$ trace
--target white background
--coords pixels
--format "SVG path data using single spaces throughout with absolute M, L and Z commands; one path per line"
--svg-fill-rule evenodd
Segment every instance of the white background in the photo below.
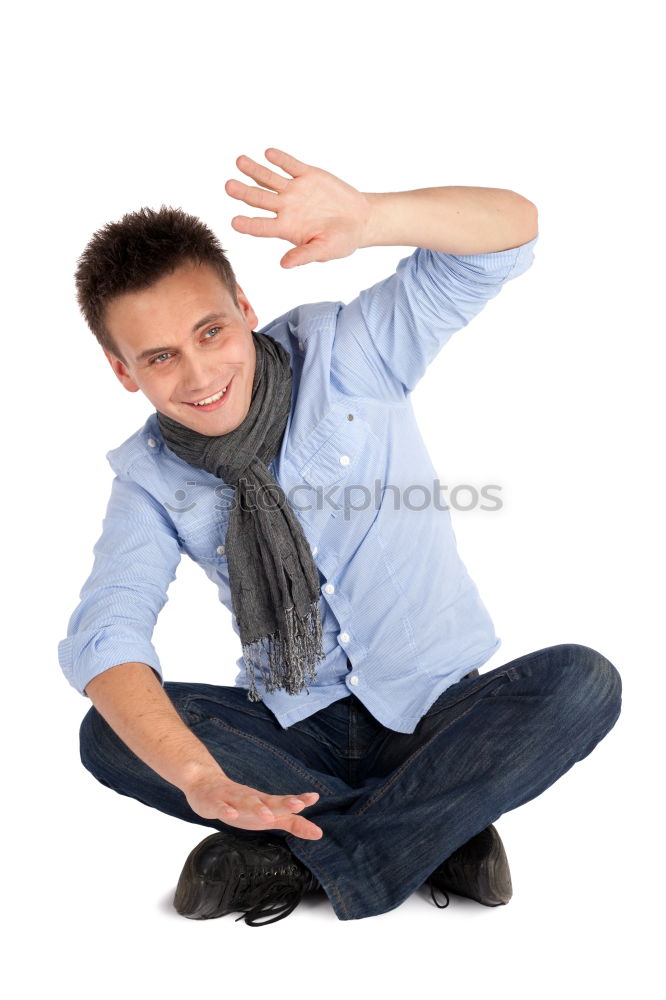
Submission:
M 60 990 L 71 997 L 294 995 L 334 996 L 371 989 L 375 995 L 539 997 L 655 995 L 663 831 L 653 802 L 663 792 L 663 755 L 655 730 L 663 722 L 663 534 L 663 162 L 657 153 L 664 112 L 656 4 L 396 3 L 135 3 L 32 3 L 4 16 L 3 396 L 8 478 L 3 489 L 6 594 L 4 713 L 5 804 L 4 913 L 11 923 L 10 996 L 29 997 Z M 457 897 L 441 912 L 420 891 L 393 912 L 361 921 L 339 922 L 326 899 L 306 900 L 284 921 L 256 930 L 230 917 L 206 922 L 185 921 L 170 905 L 184 857 L 210 830 L 166 817 L 99 785 L 78 763 L 78 725 L 90 703 L 66 683 L 55 653 L 90 567 L 113 476 L 104 456 L 141 425 L 152 410 L 144 396 L 124 392 L 77 311 L 72 282 L 76 259 L 95 228 L 141 206 L 177 205 L 207 221 L 217 233 L 262 324 L 302 301 L 348 300 L 391 271 L 412 248 L 371 248 L 343 260 L 284 271 L 277 263 L 289 244 L 239 235 L 229 225 L 234 214 L 257 214 L 223 192 L 241 152 L 261 161 L 267 146 L 277 146 L 370 192 L 457 184 L 512 188 L 537 203 L 540 233 L 534 264 L 443 349 L 412 396 L 424 437 L 443 483 L 502 484 L 503 510 L 453 513 L 459 549 L 504 642 L 485 670 L 550 643 L 577 642 L 598 648 L 619 668 L 624 684 L 624 713 L 605 741 L 542 796 L 499 820 L 515 884 L 511 904 L 493 910 Z M 240 648 L 214 588 L 195 565 L 184 558 L 153 636 L 167 679 L 232 683 Z

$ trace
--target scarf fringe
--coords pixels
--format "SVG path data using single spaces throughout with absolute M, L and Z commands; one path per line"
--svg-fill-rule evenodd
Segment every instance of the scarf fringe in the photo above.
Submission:
M 312 604 L 304 618 L 300 617 L 293 606 L 285 610 L 287 631 L 284 636 L 278 630 L 243 646 L 243 654 L 246 665 L 246 675 L 249 685 L 248 700 L 260 702 L 261 696 L 256 685 L 256 677 L 261 674 L 266 691 L 270 693 L 282 688 L 289 694 L 299 694 L 305 686 L 308 695 L 307 677 L 316 684 L 315 663 L 325 659 L 318 597 Z M 267 653 L 268 659 L 268 674 L 264 665 Z

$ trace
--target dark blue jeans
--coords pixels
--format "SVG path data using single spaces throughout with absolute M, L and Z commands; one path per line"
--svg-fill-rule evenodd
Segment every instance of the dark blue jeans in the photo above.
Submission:
M 181 717 L 206 746 L 230 778 L 276 795 L 318 791 L 319 801 L 301 812 L 322 827 L 323 838 L 311 842 L 279 830 L 269 834 L 282 837 L 291 850 L 318 878 L 340 920 L 358 919 L 387 912 L 403 903 L 453 851 L 505 813 L 536 797 L 591 751 L 617 721 L 621 706 L 621 677 L 612 663 L 593 648 L 577 644 L 558 644 L 524 655 L 485 673 L 467 676 L 447 689 L 430 708 L 411 735 L 398 733 L 380 725 L 353 694 L 284 730 L 262 702 L 250 702 L 241 687 L 165 682 L 165 688 Z M 166 813 L 201 826 L 230 829 L 224 822 L 204 819 L 191 810 L 183 793 L 134 756 L 92 706 L 83 719 L 80 732 L 81 762 L 101 783 Z

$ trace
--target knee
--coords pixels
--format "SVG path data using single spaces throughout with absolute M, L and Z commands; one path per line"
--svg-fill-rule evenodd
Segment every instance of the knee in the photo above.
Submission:
M 92 770 L 92 762 L 95 755 L 95 745 L 96 741 L 93 729 L 94 725 L 94 716 L 96 709 L 92 706 L 83 718 L 79 730 L 79 749 L 81 762 L 86 769 Z
M 113 755 L 111 744 L 114 735 L 111 729 L 94 706 L 92 706 L 83 718 L 79 730 L 79 749 L 81 762 L 85 768 L 104 784 L 109 784 L 107 776 Z
M 613 726 L 621 711 L 622 682 L 619 672 L 612 662 L 601 653 L 593 648 L 585 645 L 570 643 L 554 648 L 560 651 L 562 662 L 563 682 L 567 688 L 571 706 L 579 711 L 593 716 L 598 724 L 605 724 L 606 732 Z

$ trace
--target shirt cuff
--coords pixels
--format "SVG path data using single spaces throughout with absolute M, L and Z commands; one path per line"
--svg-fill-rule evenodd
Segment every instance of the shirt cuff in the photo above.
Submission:
M 112 627 L 91 633 L 81 633 L 62 640 L 58 645 L 58 658 L 60 666 L 69 683 L 84 697 L 88 697 L 84 689 L 91 679 L 111 667 L 127 662 L 144 662 L 156 672 L 161 683 L 163 683 L 162 671 L 159 659 L 152 643 L 136 638 L 129 638 L 125 635 L 114 634 Z
M 497 280 L 503 281 L 510 280 L 524 273 L 532 264 L 534 257 L 533 251 L 539 237 L 538 233 L 533 239 L 517 247 L 501 251 L 468 255 L 447 255 L 455 270 L 455 262 L 460 262 L 462 274 L 472 272 L 481 275 L 487 275 Z

